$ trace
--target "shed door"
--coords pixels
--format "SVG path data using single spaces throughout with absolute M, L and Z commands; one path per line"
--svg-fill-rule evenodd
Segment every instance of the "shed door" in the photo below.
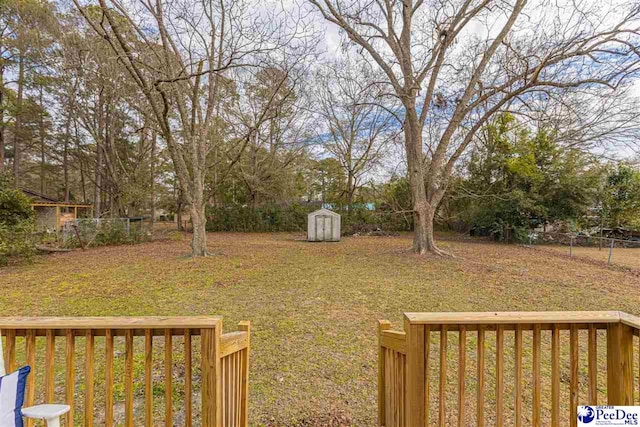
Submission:
M 324 240 L 327 241 L 331 241 L 332 239 L 333 221 L 333 217 L 329 216 L 325 216 L 324 219 Z
M 315 217 L 316 221 L 315 223 L 316 229 L 316 240 L 324 241 L 331 240 L 332 232 L 332 222 L 333 218 L 331 216 L 323 215 L 319 215 Z

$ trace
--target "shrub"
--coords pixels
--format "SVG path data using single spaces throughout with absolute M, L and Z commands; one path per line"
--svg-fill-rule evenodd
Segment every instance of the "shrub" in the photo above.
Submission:
M 255 209 L 244 206 L 215 208 L 211 207 L 207 208 L 207 231 L 244 232 L 302 232 L 307 230 L 307 214 L 321 207 L 318 203 L 305 205 L 296 203 L 287 206 L 269 205 Z M 391 211 L 372 211 L 362 207 L 353 207 L 349 210 L 335 209 L 341 216 L 342 234 L 348 235 L 358 233 L 366 233 L 378 230 L 387 232 L 406 231 L 411 230 L 411 222 Z
M 101 246 L 139 243 L 150 240 L 151 236 L 150 230 L 146 227 L 144 221 L 132 221 L 127 225 L 126 219 L 115 218 L 111 219 L 104 219 L 99 222 L 93 219 L 82 219 L 77 221 L 78 232 L 82 240 L 83 245 L 90 246 Z M 64 242 L 66 247 L 80 247 L 76 233 L 66 233 Z
M 4 265 L 9 262 L 9 257 L 20 257 L 28 259 L 34 254 L 36 241 L 34 233 L 34 215 L 31 205 L 30 199 L 19 190 L 13 186 L 10 179 L 3 174 L 0 178 L 0 264 Z
M 275 205 L 270 205 L 254 209 L 242 206 L 215 208 L 211 207 L 207 208 L 207 231 L 215 231 L 256 232 L 272 232 L 295 231 L 302 231 L 306 229 L 307 214 L 317 208 L 317 206 L 303 206 L 299 204 L 293 204 L 286 207 L 282 207 Z
M 34 231 L 33 223 L 26 221 L 12 227 L 0 223 L 0 265 L 6 265 L 11 257 L 18 257 L 29 261 L 35 252 L 36 238 Z
M 8 227 L 22 227 L 24 223 L 33 222 L 34 214 L 31 204 L 31 200 L 21 191 L 13 187 L 9 179 L 4 176 L 0 176 L 0 223 Z

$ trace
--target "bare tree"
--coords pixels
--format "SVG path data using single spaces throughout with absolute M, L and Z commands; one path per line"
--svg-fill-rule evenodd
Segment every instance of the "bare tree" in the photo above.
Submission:
M 622 91 L 612 92 L 595 91 L 588 89 L 563 93 L 550 97 L 545 93 L 533 108 L 521 109 L 516 112 L 524 122 L 531 121 L 537 128 L 544 127 L 553 131 L 559 144 L 564 147 L 588 152 L 612 161 L 620 157 L 637 151 L 637 145 L 640 140 L 640 111 L 637 107 L 638 99 L 630 93 Z
M 287 171 L 291 171 L 296 163 L 304 153 L 310 139 L 308 132 L 311 119 L 308 106 L 308 100 L 303 87 L 306 82 L 302 73 L 291 75 L 284 85 L 281 82 L 283 78 L 281 69 L 265 68 L 243 85 L 244 95 L 230 109 L 230 116 L 227 120 L 240 136 L 255 128 L 248 140 L 246 149 L 242 150 L 241 157 L 237 162 L 237 169 L 239 177 L 247 189 L 250 207 L 255 208 L 261 200 L 268 201 L 278 198 L 291 185 L 282 181 Z M 270 88 L 275 85 L 279 86 L 275 102 L 271 99 L 273 95 Z M 267 120 L 262 117 L 267 103 L 271 105 Z
M 93 28 L 109 45 L 144 96 L 170 154 L 183 199 L 189 208 L 193 225 L 192 256 L 203 256 L 207 255 L 205 204 L 205 187 L 211 153 L 220 142 L 217 138 L 220 113 L 222 78 L 225 72 L 237 68 L 249 68 L 267 64 L 272 67 L 280 67 L 282 71 L 280 86 L 289 78 L 289 72 L 297 63 L 298 57 L 284 54 L 287 48 L 304 42 L 303 25 L 298 29 L 291 15 L 290 21 L 253 3 L 241 0 L 222 1 L 204 0 L 140 0 L 124 2 L 117 0 L 97 0 L 98 10 L 83 7 L 78 0 L 73 0 L 76 6 Z M 243 148 L 255 129 L 235 138 L 235 145 Z M 267 119 L 273 103 L 267 103 L 256 125 Z M 279 84 L 272 88 L 271 101 L 276 103 Z
M 365 177 L 372 174 L 375 168 L 388 152 L 388 148 L 398 134 L 400 129 L 395 113 L 378 104 L 378 91 L 374 81 L 374 77 L 366 64 L 359 64 L 349 60 L 335 61 L 319 71 L 316 76 L 317 87 L 314 95 L 316 103 L 316 111 L 326 126 L 320 128 L 318 138 L 326 150 L 339 161 L 345 171 L 346 187 L 342 193 L 348 207 L 352 206 L 356 192 L 361 186 Z
M 403 106 L 405 150 L 413 203 L 415 232 L 413 250 L 418 253 L 446 254 L 437 247 L 433 235 L 433 220 L 457 161 L 471 143 L 474 135 L 492 115 L 503 110 L 525 108 L 530 100 L 542 93 L 557 94 L 588 88 L 594 91 L 624 91 L 629 77 L 638 71 L 638 33 L 640 13 L 636 3 L 619 1 L 606 3 L 591 1 L 569 2 L 515 0 L 510 2 L 499 0 L 309 0 L 326 20 L 340 28 L 351 43 L 359 47 L 364 56 L 383 71 L 388 92 Z

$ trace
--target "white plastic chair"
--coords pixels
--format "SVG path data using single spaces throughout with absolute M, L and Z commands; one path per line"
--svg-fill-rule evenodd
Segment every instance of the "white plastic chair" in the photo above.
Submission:
M 33 419 L 45 420 L 47 427 L 60 427 L 60 417 L 65 414 L 70 410 L 70 406 L 62 404 L 43 404 L 21 409 L 23 416 Z M 0 376 L 6 375 L 2 342 L 1 337 L 1 330 L 0 332 Z

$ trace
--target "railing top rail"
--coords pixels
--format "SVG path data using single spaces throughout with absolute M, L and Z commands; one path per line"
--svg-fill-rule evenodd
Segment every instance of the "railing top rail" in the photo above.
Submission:
M 620 319 L 622 323 L 632 327 L 640 330 L 640 318 L 629 314 L 628 313 L 620 312 Z
M 630 322 L 635 322 L 636 327 L 640 328 L 640 318 L 616 311 L 549 311 L 547 312 L 475 312 L 405 313 L 406 320 L 412 324 L 462 325 L 485 324 L 556 324 L 560 323 L 569 324 L 588 324 L 595 323 L 600 324 L 624 322 L 633 326 Z
M 140 317 L 129 317 L 119 316 L 117 317 L 0 317 L 0 330 L 7 329 L 73 329 L 77 330 L 104 329 L 157 329 L 212 328 L 219 324 L 221 316 L 203 316 L 169 317 L 156 316 Z

